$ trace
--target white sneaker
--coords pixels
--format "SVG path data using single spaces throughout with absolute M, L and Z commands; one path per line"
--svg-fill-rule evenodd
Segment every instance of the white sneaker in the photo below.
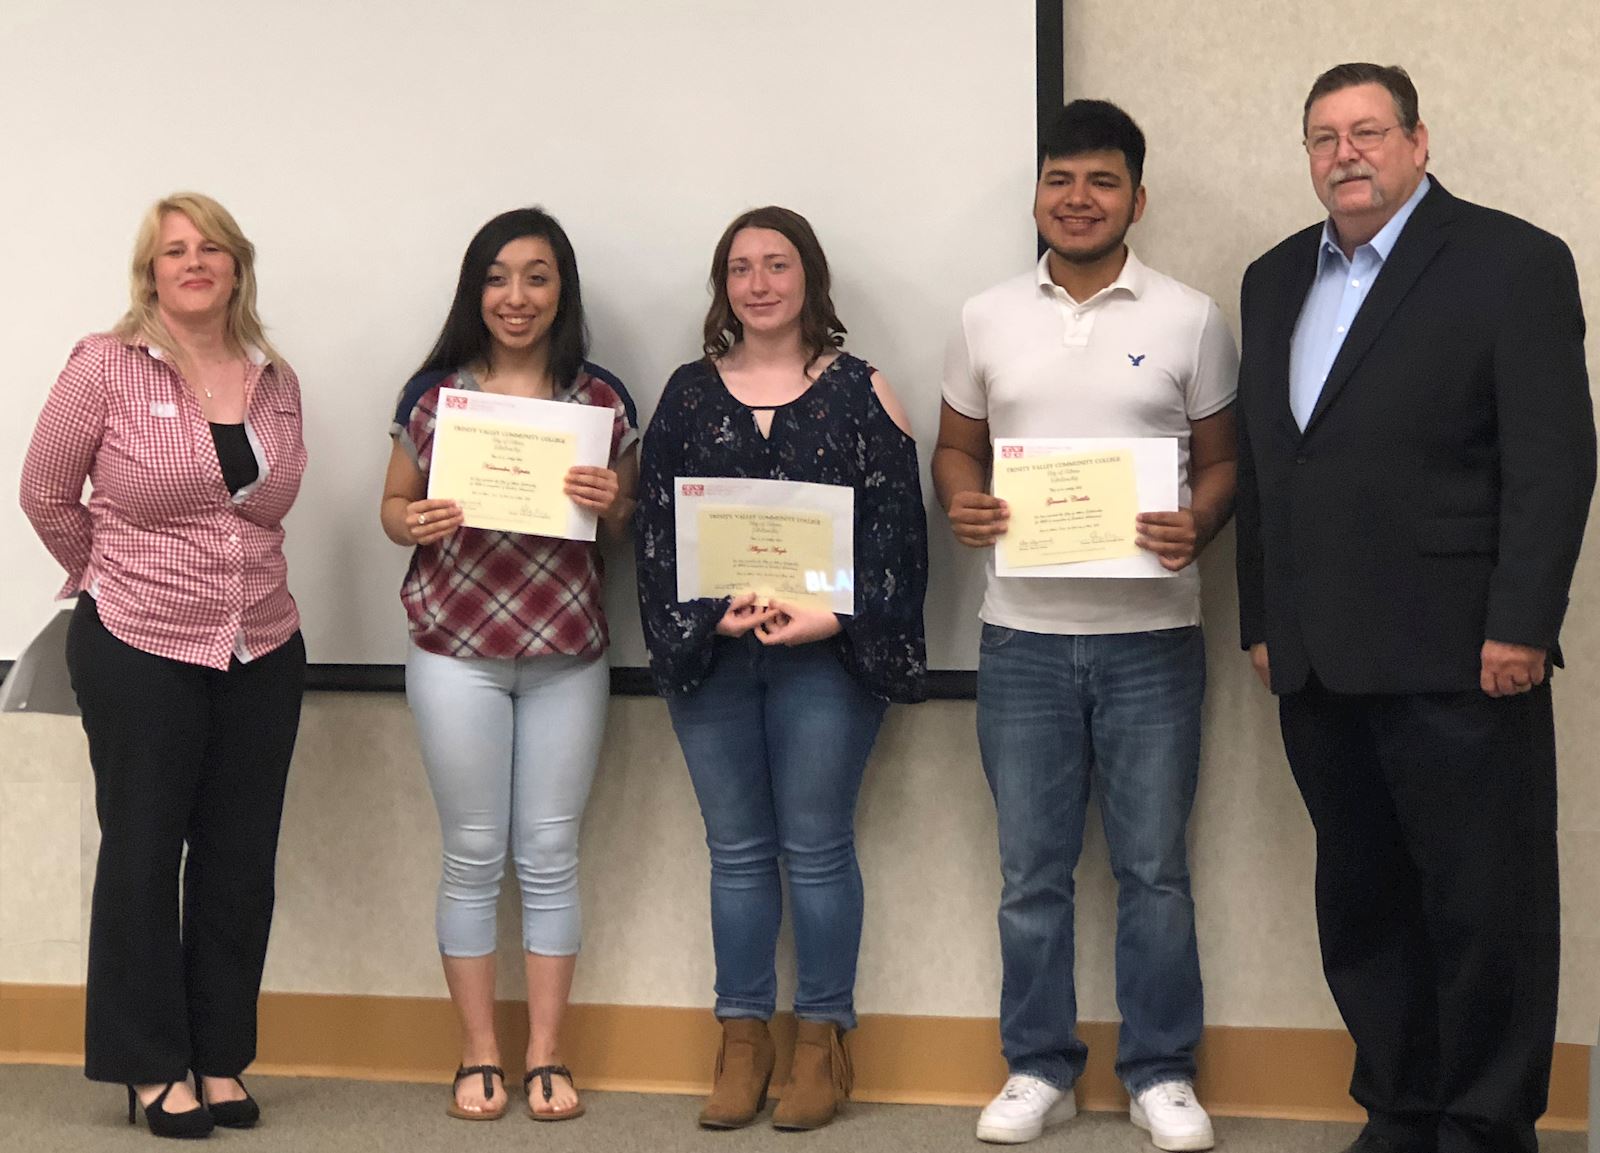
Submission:
M 981 1141 L 1004 1144 L 1021 1144 L 1038 1138 L 1047 1126 L 1070 1120 L 1077 1113 L 1075 1097 L 1071 1089 L 1062 1090 L 1037 1077 L 1025 1074 L 1016 1074 L 1009 1077 L 1001 1092 L 984 1108 L 977 1123 L 976 1136 Z
M 1151 1142 L 1156 1148 L 1169 1151 L 1194 1151 L 1211 1149 L 1214 1144 L 1213 1128 L 1209 1117 L 1195 1096 L 1192 1084 L 1187 1081 L 1169 1081 L 1152 1085 L 1130 1099 L 1129 1112 L 1131 1123 L 1150 1132 Z

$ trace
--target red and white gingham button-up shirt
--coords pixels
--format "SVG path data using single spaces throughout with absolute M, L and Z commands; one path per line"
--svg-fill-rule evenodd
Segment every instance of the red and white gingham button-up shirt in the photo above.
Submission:
M 298 610 L 287 588 L 282 522 L 297 493 L 305 465 L 298 378 L 253 350 L 246 382 L 246 433 L 259 465 L 258 479 L 231 494 L 220 469 L 210 425 L 176 368 L 156 349 L 98 334 L 80 341 L 48 397 L 28 449 L 22 472 L 21 505 L 42 541 L 69 574 L 60 596 L 89 591 L 107 628 L 126 644 L 156 655 L 218 669 L 268 653 L 289 639 L 299 626 Z M 86 477 L 92 486 L 87 506 L 81 500 Z

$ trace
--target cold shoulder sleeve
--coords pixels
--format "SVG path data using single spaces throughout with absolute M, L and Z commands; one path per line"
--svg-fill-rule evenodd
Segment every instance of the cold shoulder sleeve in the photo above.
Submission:
M 694 399 L 699 390 L 686 386 L 695 365 L 681 367 L 669 382 L 643 438 L 640 462 L 639 498 L 634 520 L 637 584 L 641 619 L 653 680 L 662 695 L 677 695 L 695 688 L 706 674 L 712 661 L 716 626 L 726 611 L 728 598 L 706 598 L 680 603 L 677 594 L 677 549 L 675 523 L 674 479 L 679 473 L 692 420 Z
M 876 694 L 894 702 L 913 703 L 926 698 L 926 663 L 924 609 L 928 563 L 926 520 L 915 441 L 896 425 L 869 387 L 859 438 L 864 459 L 856 493 L 855 554 L 855 614 L 842 619 L 841 657 L 848 669 Z

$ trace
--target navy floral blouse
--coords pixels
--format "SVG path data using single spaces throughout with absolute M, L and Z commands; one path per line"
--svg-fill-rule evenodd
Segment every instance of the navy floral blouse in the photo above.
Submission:
M 731 396 L 713 365 L 703 360 L 681 366 L 670 379 L 643 440 L 639 503 L 634 521 L 641 615 L 654 681 L 664 696 L 692 691 L 711 670 L 716 625 L 726 611 L 727 598 L 677 601 L 674 476 L 700 476 L 771 479 L 851 486 L 854 490 L 855 615 L 841 618 L 842 632 L 827 640 L 847 670 L 875 695 L 891 701 L 914 702 L 925 698 L 926 663 L 923 606 L 927 575 L 926 523 L 915 442 L 893 422 L 872 390 L 872 367 L 853 355 L 840 354 L 801 397 L 774 410 L 769 436 L 762 436 L 753 410 Z

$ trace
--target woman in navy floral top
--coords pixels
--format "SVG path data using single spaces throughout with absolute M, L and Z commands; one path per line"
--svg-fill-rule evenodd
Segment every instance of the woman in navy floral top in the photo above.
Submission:
M 636 529 L 641 615 L 655 681 L 666 698 L 706 823 L 712 870 L 711 894 L 717 1014 L 724 1027 L 715 1089 L 699 1118 L 706 1128 L 747 1125 L 761 1109 L 775 1059 L 767 1023 L 776 1008 L 775 951 L 782 911 L 779 857 L 788 869 L 798 965 L 798 1034 L 791 1081 L 772 1119 L 779 1128 L 808 1129 L 828 1123 L 850 1085 L 841 1032 L 854 1027 L 853 990 L 862 919 L 862 884 L 854 846 L 853 815 L 864 768 L 888 702 L 921 700 L 925 675 L 923 608 L 927 564 L 925 520 L 916 451 L 903 410 L 881 374 L 840 348 L 845 331 L 831 304 L 827 261 L 809 223 L 793 211 L 769 206 L 743 214 L 726 229 L 713 257 L 704 359 L 679 368 L 668 383 L 644 440 Z M 755 593 L 680 602 L 676 595 L 675 476 L 758 478 L 849 486 L 854 492 L 854 613 L 846 617 L 784 601 L 758 603 Z

